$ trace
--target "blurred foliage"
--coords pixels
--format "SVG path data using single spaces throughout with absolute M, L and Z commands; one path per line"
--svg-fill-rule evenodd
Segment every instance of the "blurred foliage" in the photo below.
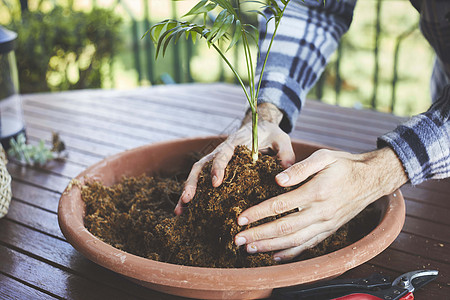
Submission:
M 186 82 L 192 79 L 197 82 L 234 81 L 233 74 L 226 69 L 218 55 L 201 42 L 188 49 L 186 40 L 181 40 L 165 58 L 157 62 L 154 61 L 154 49 L 152 44 L 140 39 L 150 25 L 165 18 L 179 16 L 199 0 L 174 1 L 170 0 L 122 0 L 118 1 L 104 0 L 28 0 L 30 9 L 41 16 L 54 15 L 63 25 L 47 25 L 35 24 L 36 31 L 33 35 L 41 35 L 39 43 L 43 45 L 47 34 L 54 36 L 56 27 L 70 27 L 70 33 L 82 30 L 74 25 L 75 14 L 66 7 L 72 7 L 76 10 L 90 12 L 95 6 L 104 7 L 113 10 L 123 18 L 120 28 L 106 28 L 114 32 L 113 37 L 120 40 L 120 50 L 114 42 L 114 64 L 110 64 L 110 56 L 100 62 L 101 67 L 96 79 L 101 78 L 101 87 L 128 88 L 159 83 L 158 79 L 169 74 L 173 78 L 180 77 L 178 82 Z M 348 33 L 344 37 L 341 44 L 342 56 L 334 54 L 326 68 L 321 87 L 310 92 L 309 98 L 317 98 L 320 93 L 323 102 L 350 107 L 369 108 L 374 89 L 374 41 L 377 0 L 371 1 L 357 1 L 353 22 Z M 430 105 L 429 82 L 433 63 L 434 53 L 418 28 L 402 41 L 397 68 L 398 73 L 394 113 L 406 116 L 423 112 Z M 382 0 L 380 41 L 379 48 L 379 76 L 377 92 L 377 109 L 389 113 L 393 90 L 392 86 L 394 63 L 394 52 L 398 38 L 417 24 L 419 15 L 408 0 Z M 62 51 L 64 60 L 53 51 L 51 63 L 39 76 L 50 81 L 46 89 L 57 90 L 75 84 L 81 75 L 80 69 L 88 67 L 94 49 L 93 42 L 89 41 L 88 46 L 81 57 L 75 52 Z M 19 0 L 0 0 L 0 23 L 10 29 L 12 20 L 21 20 Z M 243 50 L 230 52 L 226 54 L 233 62 L 240 66 L 239 71 L 247 82 Z M 58 17 L 56 12 L 51 11 L 56 3 L 65 7 L 66 15 Z M 42 53 L 34 54 L 38 59 L 28 58 L 32 64 L 42 64 Z M 22 92 L 26 91 L 24 85 L 26 81 L 21 74 Z M 17 57 L 21 69 L 29 63 L 24 63 Z M 99 25 L 104 27 L 106 22 L 113 24 L 113 21 L 105 21 Z M 78 21 L 87 23 L 87 19 Z M 80 83 L 80 87 L 89 85 Z M 63 68 L 66 72 L 58 71 Z
M 103 72 L 104 68 L 109 66 L 121 40 L 119 33 L 122 22 L 121 18 L 114 14 L 112 10 L 101 8 L 93 8 L 90 12 L 75 11 L 68 7 L 56 5 L 48 13 L 40 10 L 22 12 L 19 17 L 17 13 L 10 13 L 13 17 L 7 28 L 18 33 L 18 42 L 16 53 L 19 72 L 20 89 L 22 93 L 90 88 L 100 88 L 106 76 L 110 76 L 111 72 Z

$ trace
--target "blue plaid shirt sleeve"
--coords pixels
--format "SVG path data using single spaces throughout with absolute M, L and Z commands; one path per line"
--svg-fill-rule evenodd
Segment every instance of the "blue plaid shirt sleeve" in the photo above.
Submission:
M 450 177 L 450 84 L 443 88 L 442 96 L 432 105 L 428 111 L 422 114 L 415 116 L 405 123 L 399 126 L 393 131 L 381 136 L 378 140 L 378 147 L 390 146 L 396 153 L 401 161 L 410 180 L 411 184 L 416 185 L 428 179 L 440 179 Z
M 428 179 L 440 179 L 450 177 L 450 57 L 450 1 L 439 0 L 422 1 L 420 9 L 421 16 L 420 25 L 422 32 L 436 52 L 436 62 L 434 66 L 431 83 L 431 94 L 434 103 L 427 112 L 413 117 L 405 123 L 399 126 L 393 131 L 381 136 L 378 140 L 378 147 L 389 146 L 396 152 L 402 163 L 412 184 L 416 185 Z
M 291 0 L 286 10 L 277 32 L 266 66 L 261 83 L 261 87 L 257 103 L 269 102 L 277 106 L 285 114 L 280 126 L 286 133 L 291 131 L 304 102 L 306 95 L 316 82 L 320 76 L 331 55 L 337 47 L 341 37 L 348 29 L 352 20 L 354 7 L 356 0 L 326 1 L 325 6 L 322 1 L 312 0 Z M 261 18 L 260 27 L 260 36 L 264 36 L 260 42 L 261 55 L 256 69 L 257 81 L 261 72 L 262 62 L 266 55 L 266 51 L 272 37 L 274 29 L 273 21 L 266 26 L 265 20 Z M 281 0 L 277 2 L 282 6 Z M 267 17 L 271 16 L 266 12 Z

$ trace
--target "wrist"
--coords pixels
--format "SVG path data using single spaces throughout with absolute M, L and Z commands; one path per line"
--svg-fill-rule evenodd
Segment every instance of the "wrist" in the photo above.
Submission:
M 368 166 L 373 172 L 371 173 L 378 178 L 378 183 L 380 188 L 381 196 L 389 194 L 393 192 L 404 184 L 408 181 L 408 177 L 406 173 L 403 165 L 395 152 L 389 147 L 385 147 L 365 154 L 365 158 Z
M 270 103 L 262 103 L 257 106 L 258 113 L 258 120 L 263 121 L 265 121 L 279 125 L 281 121 L 283 118 L 283 114 L 274 104 Z M 252 113 L 251 109 L 249 109 L 246 114 L 243 120 L 242 119 L 241 127 L 247 124 L 252 122 Z

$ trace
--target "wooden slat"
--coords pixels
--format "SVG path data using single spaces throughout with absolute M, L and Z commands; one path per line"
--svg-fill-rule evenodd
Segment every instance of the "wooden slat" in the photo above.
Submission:
M 107 287 L 60 269 L 33 258 L 32 257 L 0 245 L 0 257 L 2 257 L 2 263 L 0 266 L 0 272 L 14 278 L 19 278 L 28 284 L 36 287 L 41 290 L 48 291 L 60 298 L 71 299 L 136 299 L 136 297 L 112 287 Z
M 448 264 L 436 261 L 426 258 L 425 259 L 418 255 L 413 255 L 400 251 L 388 249 L 381 253 L 368 262 L 370 263 L 391 269 L 396 271 L 400 274 L 408 272 L 413 270 L 430 269 L 435 269 L 441 272 L 435 281 L 441 285 L 445 285 L 450 282 L 450 268 Z
M 102 144 L 125 149 L 124 144 L 126 147 L 133 148 L 142 145 L 143 141 L 124 135 L 115 134 L 115 132 L 108 132 L 90 127 L 83 124 L 76 124 L 64 123 L 60 121 L 54 121 L 47 119 L 45 120 L 35 117 L 28 116 L 26 116 L 26 121 L 29 126 L 33 126 L 33 128 L 49 132 L 56 131 L 62 136 L 70 135 L 71 136 L 80 138 L 86 137 Z M 144 139 L 145 142 L 149 142 L 149 139 Z
M 435 240 L 428 237 L 422 237 L 417 235 L 413 233 L 410 234 L 405 232 L 401 232 L 394 242 L 390 247 L 390 248 L 398 250 L 407 253 L 412 254 L 419 255 L 424 258 L 431 259 L 442 262 L 446 263 L 450 263 L 450 258 L 449 254 L 450 248 L 450 243 Z
M 422 183 L 418 186 L 416 187 L 424 188 L 432 191 L 436 191 L 444 193 L 447 195 L 447 200 L 450 199 L 450 178 L 446 178 L 448 179 L 434 180 L 429 180 Z
M 12 163 L 8 164 L 8 170 L 13 178 L 18 178 L 22 181 L 46 188 L 47 190 L 62 193 L 67 185 L 71 179 L 70 177 L 63 177 L 59 175 L 55 175 L 42 169 L 34 168 L 28 168 Z
M 450 209 L 441 207 L 437 207 L 429 204 L 410 200 L 406 197 L 406 212 L 408 216 L 412 216 L 432 221 L 437 223 L 444 224 L 450 227 L 450 218 L 447 216 L 450 216 Z
M 196 113 L 182 107 L 166 106 L 168 99 L 159 99 L 159 101 L 146 102 L 139 106 L 139 108 L 133 107 L 137 104 L 129 101 L 129 100 L 118 99 L 115 101 L 110 100 L 107 105 L 112 107 L 106 108 L 103 103 L 88 99 L 84 99 L 80 101 L 83 105 L 76 105 L 72 102 L 64 102 L 50 103 L 52 107 L 62 107 L 78 113 L 82 113 L 87 116 L 95 116 L 103 120 L 107 120 L 126 125 L 131 127 L 144 128 L 149 131 L 155 131 L 155 135 L 168 134 L 173 136 L 198 135 L 202 133 L 195 130 L 201 126 L 193 126 L 190 123 L 189 131 L 178 126 L 174 126 L 178 123 L 188 125 L 181 116 L 193 118 L 197 115 L 197 124 L 206 119 L 212 120 L 212 116 L 208 116 L 200 113 Z M 217 126 L 215 130 L 216 132 L 222 128 L 222 126 Z M 124 117 L 130 115 L 134 115 L 132 119 Z M 216 119 L 216 122 L 220 122 L 223 118 Z
M 58 299 L 34 288 L 28 286 L 19 281 L 1 274 L 0 275 L 0 299 L 8 300 L 27 299 L 40 299 L 44 300 L 51 299 Z
M 51 262 L 52 266 L 65 270 L 70 270 L 72 273 L 84 276 L 90 281 L 113 288 L 116 288 L 141 298 L 146 298 L 156 295 L 161 295 L 158 293 L 154 293 L 143 287 L 127 280 L 115 273 L 99 266 L 86 259 L 80 254 L 68 243 L 42 233 L 14 223 L 7 220 L 0 220 L 0 226 L 5 229 L 0 232 L 0 242 L 6 246 L 16 249 L 26 249 L 28 255 L 30 255 L 39 260 L 47 263 Z
M 410 185 L 405 185 L 400 189 L 406 198 L 419 202 L 445 208 L 450 208 L 450 194 L 443 191 L 430 190 L 430 189 L 423 186 L 426 182 L 414 187 Z
M 412 217 L 408 217 L 405 222 L 403 229 L 404 232 L 412 233 L 423 237 L 427 237 L 444 242 L 450 243 L 450 235 L 449 226 L 432 222 L 432 221 L 425 220 Z
M 13 199 L 10 204 L 9 211 L 6 218 L 19 224 L 35 229 L 52 236 L 60 239 L 65 241 L 65 239 L 59 228 L 57 217 L 57 214 L 44 210 L 35 207 L 19 201 Z
M 17 180 L 12 180 L 12 193 L 15 199 L 18 199 L 23 202 L 51 211 L 55 213 L 57 212 L 58 204 L 61 195 L 58 193 L 43 189 L 30 184 L 25 183 Z

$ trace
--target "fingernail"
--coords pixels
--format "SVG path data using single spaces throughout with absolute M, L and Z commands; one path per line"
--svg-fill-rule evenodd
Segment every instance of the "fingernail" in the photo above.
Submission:
M 244 237 L 238 236 L 237 238 L 236 236 L 235 243 L 238 246 L 244 245 L 246 243 L 246 239 Z
M 289 176 L 285 173 L 283 172 L 276 175 L 276 178 L 279 183 L 283 184 L 289 181 Z
M 246 217 L 242 217 L 238 218 L 238 225 L 242 226 L 247 225 L 249 221 L 248 220 Z
M 212 178 L 212 181 L 213 185 L 216 184 L 216 183 L 218 179 L 218 178 L 215 174 Z
M 247 251 L 249 254 L 253 254 L 257 252 L 257 247 L 254 245 L 248 245 L 247 247 Z
M 277 256 L 275 256 L 274 259 L 276 262 L 280 262 L 281 261 L 281 257 Z
M 186 195 L 186 190 L 183 190 L 182 194 L 181 194 L 180 198 L 184 198 L 185 193 Z

